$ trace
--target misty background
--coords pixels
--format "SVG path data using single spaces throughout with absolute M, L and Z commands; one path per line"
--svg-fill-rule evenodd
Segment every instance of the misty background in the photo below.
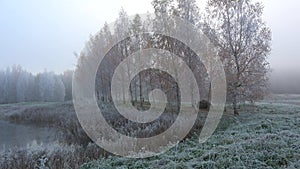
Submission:
M 130 16 L 139 13 L 153 12 L 151 5 L 151 0 L 130 0 L 126 1 L 118 0 L 105 1 L 95 0 L 56 0 L 50 1 L 22 0 L 18 1 L 14 0 L 2 0 L 0 3 L 0 21 L 1 25 L 0 30 L 0 46 L 1 51 L 0 58 L 0 69 L 4 70 L 13 65 L 20 65 L 26 70 L 35 74 L 46 70 L 60 74 L 69 69 L 73 70 L 77 61 L 74 52 L 79 53 L 90 36 L 99 31 L 105 22 L 112 22 L 116 19 L 121 8 L 127 11 Z M 300 1 L 294 0 L 261 0 L 265 7 L 263 18 L 272 31 L 272 51 L 269 60 L 272 71 L 270 77 L 271 91 L 277 93 L 300 93 L 300 58 L 297 50 L 299 46 L 300 30 L 300 16 L 296 15 L 294 11 L 298 11 L 300 7 Z M 198 0 L 199 5 L 203 10 L 205 2 L 204 0 Z

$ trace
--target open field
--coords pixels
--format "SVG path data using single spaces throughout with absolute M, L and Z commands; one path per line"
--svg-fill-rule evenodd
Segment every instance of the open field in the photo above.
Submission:
M 278 104 L 289 104 L 296 105 L 300 106 L 300 95 L 298 94 L 269 94 L 271 95 L 267 96 L 263 102 L 273 104 L 277 103 Z
M 105 169 L 114 168 L 300 168 L 300 106 L 297 106 L 300 99 L 299 95 L 283 95 L 274 96 L 254 105 L 241 105 L 240 116 L 234 116 L 230 109 L 224 114 L 218 128 L 208 141 L 202 144 L 198 142 L 198 134 L 191 133 L 189 137 L 167 152 L 158 156 L 145 159 L 131 159 L 115 156 L 108 153 L 98 147 L 88 139 L 82 130 L 78 122 L 71 102 L 59 103 L 24 103 L 4 105 L 0 105 L 0 116 L 2 121 L 7 121 L 12 124 L 33 125 L 54 128 L 64 133 L 57 138 L 64 138 L 50 143 L 37 143 L 33 140 L 28 146 L 1 150 L 0 161 L 0 168 L 6 169 L 13 168 L 41 168 L 45 166 L 49 168 L 101 168 Z M 201 130 L 201 124 L 196 129 Z

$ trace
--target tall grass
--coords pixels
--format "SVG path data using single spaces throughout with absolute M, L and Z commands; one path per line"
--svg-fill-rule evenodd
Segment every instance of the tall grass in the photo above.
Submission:
M 71 168 L 76 169 L 80 167 L 80 165 L 92 160 L 98 159 L 102 157 L 106 156 L 106 152 L 104 151 L 96 145 L 91 143 L 84 147 L 79 145 L 65 145 L 57 143 L 47 144 L 41 144 L 39 145 L 33 142 L 33 144 L 31 144 L 26 147 L 9 149 L 10 150 L 3 150 L 0 154 L 0 169 L 25 169 L 29 168 L 36 169 L 43 169 L 50 168 L 56 169 Z

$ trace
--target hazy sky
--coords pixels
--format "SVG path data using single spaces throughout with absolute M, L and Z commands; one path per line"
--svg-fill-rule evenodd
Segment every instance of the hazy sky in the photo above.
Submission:
M 113 22 L 117 17 L 122 6 L 129 14 L 152 12 L 151 0 L 50 0 L 46 1 L 34 0 L 0 0 L 0 67 L 2 69 L 15 64 L 20 64 L 27 70 L 34 73 L 40 72 L 44 70 L 53 71 L 60 73 L 67 69 L 73 69 L 76 63 L 76 59 L 72 52 L 79 53 L 88 39 L 89 35 L 98 32 L 105 22 Z M 262 0 L 265 6 L 264 18 L 273 33 L 273 50 L 269 60 L 274 71 L 296 71 L 300 73 L 300 58 L 297 50 L 300 46 L 298 41 L 300 38 L 300 0 Z

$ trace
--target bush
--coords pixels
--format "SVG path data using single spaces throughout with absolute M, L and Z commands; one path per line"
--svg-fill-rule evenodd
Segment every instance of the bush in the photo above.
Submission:
M 208 101 L 204 100 L 201 100 L 198 104 L 199 109 L 209 109 L 210 105 L 211 105 Z

